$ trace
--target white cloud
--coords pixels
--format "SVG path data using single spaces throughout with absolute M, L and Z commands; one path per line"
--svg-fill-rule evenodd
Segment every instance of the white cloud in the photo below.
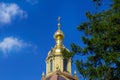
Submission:
M 9 52 L 13 50 L 19 50 L 29 45 L 30 44 L 28 44 L 17 38 L 11 37 L 7 37 L 3 39 L 0 43 L 0 49 L 4 54 Z
M 6 24 L 11 22 L 16 16 L 22 17 L 26 17 L 27 16 L 26 12 L 21 9 L 17 4 L 13 3 L 2 3 L 4 2 L 0 3 L 0 23 Z

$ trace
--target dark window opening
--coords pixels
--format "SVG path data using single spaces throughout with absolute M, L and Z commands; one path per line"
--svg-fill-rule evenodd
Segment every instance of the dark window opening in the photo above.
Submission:
M 67 71 L 67 66 L 68 62 L 65 58 L 63 61 L 63 71 Z
M 50 72 L 54 71 L 53 70 L 53 62 L 54 61 L 50 60 Z

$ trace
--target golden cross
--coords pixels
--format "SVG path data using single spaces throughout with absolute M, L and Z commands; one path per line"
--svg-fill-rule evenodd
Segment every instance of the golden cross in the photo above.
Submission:
M 58 28 L 59 30 L 61 25 L 60 22 L 61 17 L 59 15 L 58 20 Z

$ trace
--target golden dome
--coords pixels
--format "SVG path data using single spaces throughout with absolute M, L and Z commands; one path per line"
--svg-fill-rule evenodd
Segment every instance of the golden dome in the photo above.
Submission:
M 59 29 L 55 32 L 54 37 L 56 40 L 62 40 L 64 37 L 64 33 Z
M 55 32 L 54 37 L 56 40 L 62 40 L 64 38 L 64 34 L 60 29 L 61 24 L 60 23 L 60 17 L 58 17 L 58 30 Z

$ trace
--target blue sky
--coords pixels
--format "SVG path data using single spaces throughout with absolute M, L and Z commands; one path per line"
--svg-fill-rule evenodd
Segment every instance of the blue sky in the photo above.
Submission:
M 57 17 L 61 15 L 61 28 L 65 35 L 64 44 L 69 50 L 70 48 L 70 43 L 77 43 L 82 46 L 84 46 L 80 38 L 83 34 L 82 32 L 77 31 L 76 27 L 82 23 L 82 22 L 87 21 L 86 17 L 85 16 L 85 12 L 88 11 L 94 12 L 105 9 L 108 7 L 106 6 L 102 6 L 97 10 L 95 9 L 95 5 L 90 1 L 92 0 L 0 0 L 0 80 L 40 80 L 42 72 L 45 72 L 45 60 L 49 50 L 55 45 L 55 41 L 53 37 L 54 32 L 57 30 Z M 73 63 L 73 71 L 75 70 L 75 66 Z M 108 4 L 107 3 L 107 2 L 103 4 L 104 5 Z M 80 79 L 82 77 L 78 75 Z

